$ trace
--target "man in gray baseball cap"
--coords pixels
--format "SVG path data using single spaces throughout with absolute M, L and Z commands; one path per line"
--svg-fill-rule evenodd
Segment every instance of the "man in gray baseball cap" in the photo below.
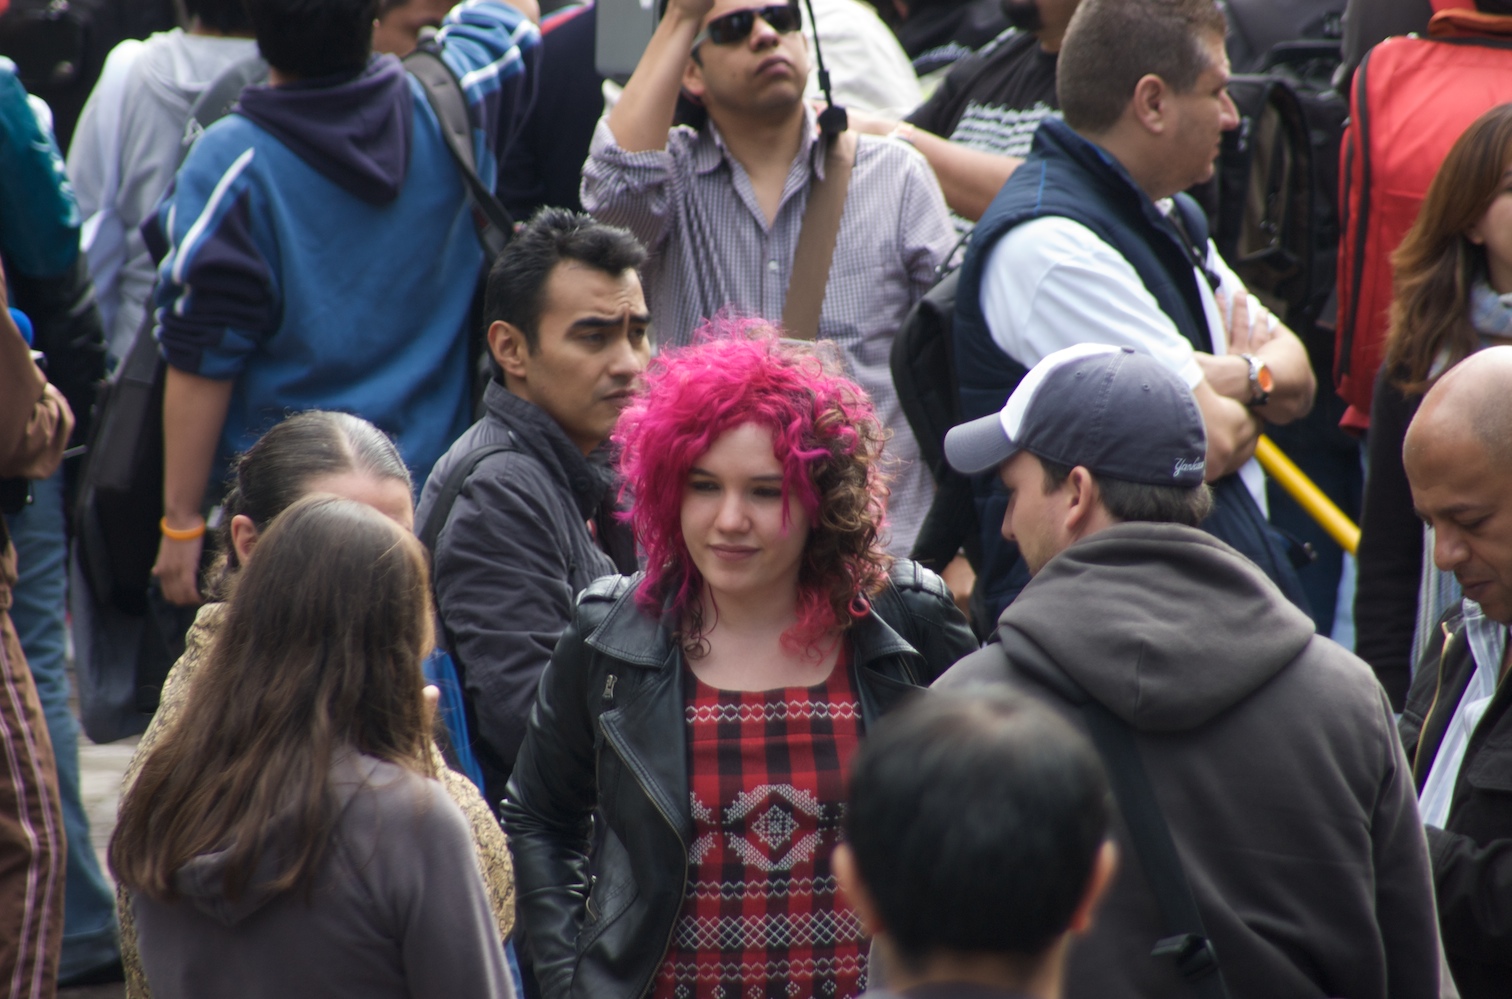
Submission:
M 1081 719 L 1094 715 L 1126 729 L 1171 836 L 1200 919 L 1193 925 L 1173 925 L 1156 899 L 1179 884 L 1117 825 L 1122 868 L 1092 929 L 1072 943 L 1065 978 L 1065 999 L 1209 994 L 1192 984 L 1217 973 L 1244 995 L 1437 996 L 1439 960 L 1427 850 L 1416 817 L 1415 790 L 1386 699 L 1368 666 L 1315 629 L 1257 565 L 1197 526 L 1208 509 L 1203 420 L 1186 382 L 1150 356 L 1125 348 L 1086 344 L 1050 353 L 1025 376 L 1001 412 L 954 428 L 945 439 L 946 459 L 962 473 L 996 470 L 1010 494 L 1002 533 L 1017 542 L 1033 578 L 998 620 L 998 640 L 956 664 L 935 683 L 941 689 L 1000 683 Z M 1126 816 L 1131 806 L 1114 780 Z

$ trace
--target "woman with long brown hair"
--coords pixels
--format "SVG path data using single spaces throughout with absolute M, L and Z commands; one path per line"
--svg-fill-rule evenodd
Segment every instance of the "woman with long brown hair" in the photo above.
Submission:
M 1414 635 L 1432 627 L 1439 611 L 1460 599 L 1455 581 L 1425 564 L 1424 529 L 1415 515 L 1402 460 L 1402 445 L 1408 425 L 1425 391 L 1450 368 L 1484 346 L 1512 343 L 1512 103 L 1486 111 L 1456 140 L 1430 186 L 1417 219 L 1392 258 L 1396 285 L 1385 356 L 1377 381 L 1371 417 L 1355 611 L 1358 654 L 1372 665 L 1398 711 L 1403 706 L 1416 646 Z
M 110 851 L 111 869 L 130 894 L 147 980 L 156 996 L 513 996 L 503 952 L 477 865 L 466 820 L 436 780 L 420 662 L 432 646 L 427 560 L 415 537 L 369 506 L 330 496 L 312 496 L 295 503 L 266 530 L 254 558 L 233 581 L 226 619 L 190 689 L 184 715 L 148 754 L 124 800 Z

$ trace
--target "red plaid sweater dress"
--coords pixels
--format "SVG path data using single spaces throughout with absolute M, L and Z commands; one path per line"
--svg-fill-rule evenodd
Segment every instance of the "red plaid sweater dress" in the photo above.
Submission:
M 866 947 L 859 920 L 841 896 L 829 863 L 839 836 L 848 766 L 861 734 L 861 709 L 845 651 L 828 680 L 818 686 L 744 692 L 716 690 L 685 673 L 691 811 L 694 822 L 685 897 L 668 952 L 652 988 L 655 999 L 848 999 L 864 992 Z

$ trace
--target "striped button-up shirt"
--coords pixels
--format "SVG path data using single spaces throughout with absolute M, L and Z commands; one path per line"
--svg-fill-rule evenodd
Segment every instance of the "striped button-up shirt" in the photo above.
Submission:
M 583 207 L 602 221 L 629 228 L 650 251 L 644 274 L 658 342 L 664 346 L 686 344 L 703 319 L 724 310 L 780 321 L 812 178 L 824 173 L 813 115 L 809 110 L 802 145 L 790 169 L 774 220 L 769 225 L 745 168 L 729 152 L 712 122 L 702 132 L 681 126 L 671 130 L 665 150 L 630 153 L 618 147 L 605 119 L 599 122 L 582 178 Z M 894 392 L 889 365 L 891 342 L 908 311 L 934 282 L 935 271 L 956 240 L 939 186 L 924 158 L 903 142 L 862 135 L 836 244 L 818 334 L 842 347 L 851 376 L 870 394 L 879 417 L 893 435 L 886 447 L 893 476 L 888 551 L 906 556 L 926 514 L 934 486 Z

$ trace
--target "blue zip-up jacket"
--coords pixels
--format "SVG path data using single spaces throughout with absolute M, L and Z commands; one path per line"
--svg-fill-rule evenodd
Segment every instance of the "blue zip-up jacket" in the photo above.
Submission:
M 355 79 L 248 87 L 233 113 L 208 129 L 191 152 L 145 233 L 163 255 L 155 301 L 158 338 L 167 363 L 188 373 L 236 382 L 217 451 L 216 476 L 229 459 L 289 412 L 322 407 L 360 414 L 394 437 L 417 483 L 469 422 L 466 319 L 483 258 L 464 185 L 421 87 L 392 56 L 378 56 Z M 474 152 L 480 177 L 492 180 L 534 97 L 540 34 L 518 11 L 494 0 L 466 0 L 448 15 L 439 36 L 445 59 L 461 81 L 474 127 Z

